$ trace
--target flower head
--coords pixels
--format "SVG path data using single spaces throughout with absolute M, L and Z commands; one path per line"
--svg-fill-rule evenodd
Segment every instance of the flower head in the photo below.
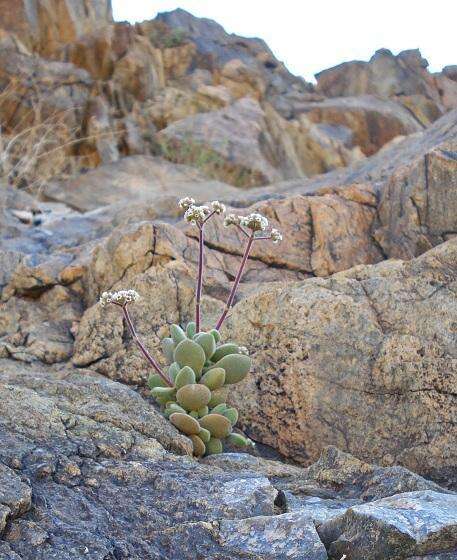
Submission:
M 103 292 L 100 298 L 100 303 L 103 307 L 109 304 L 115 304 L 123 306 L 129 303 L 137 301 L 140 297 L 138 293 L 134 290 L 122 290 L 117 292 Z
M 224 226 L 227 227 L 231 226 L 232 225 L 239 225 L 240 223 L 241 217 L 234 214 L 229 214 L 225 217 L 224 222 Z
M 190 205 L 183 216 L 185 220 L 190 223 L 195 224 L 203 222 L 210 212 L 209 206 L 200 206 Z
M 218 201 L 212 201 L 211 204 L 212 211 L 216 214 L 221 214 L 225 212 L 226 210 L 226 206 Z
M 267 218 L 258 213 L 252 213 L 244 217 L 240 217 L 240 224 L 255 232 L 258 231 L 265 231 L 268 226 L 268 222 Z
M 243 346 L 239 346 L 238 351 L 239 349 L 239 353 L 245 355 L 249 355 L 249 351 L 248 351 L 247 347 Z
M 274 228 L 272 228 L 270 232 L 270 239 L 276 244 L 282 241 L 283 237 L 280 231 Z
M 180 199 L 178 203 L 178 207 L 184 210 L 186 210 L 192 206 L 195 205 L 195 201 L 193 198 L 189 197 L 185 197 L 181 199 Z

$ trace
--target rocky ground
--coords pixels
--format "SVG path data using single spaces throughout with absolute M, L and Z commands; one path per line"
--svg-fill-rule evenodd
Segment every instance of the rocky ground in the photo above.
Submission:
M 432 75 L 419 51 L 378 51 L 369 62 L 349 62 L 320 73 L 314 86 L 290 74 L 262 41 L 229 35 L 217 24 L 177 10 L 134 26 L 113 22 L 108 0 L 0 1 L 0 119 L 4 133 L 0 169 L 0 560 L 240 559 L 457 560 L 457 72 L 454 66 Z M 97 301 L 103 290 L 133 288 L 142 294 L 142 303 L 132 308 L 133 319 L 153 352 L 171 323 L 186 323 L 192 316 L 198 246 L 194 231 L 182 222 L 175 201 L 186 194 L 202 201 L 218 198 L 235 211 L 260 210 L 285 235 L 283 244 L 258 246 L 249 262 L 236 305 L 221 334 L 250 348 L 253 370 L 230 398 L 241 411 L 240 426 L 259 445 L 254 455 L 229 453 L 200 460 L 191 459 L 191 443 L 160 415 L 144 388 L 149 373 L 115 308 L 102 311 Z M 208 328 L 221 310 L 241 255 L 242 238 L 214 221 L 208 226 L 204 310 Z M 49 145 L 48 126 L 64 146 Z

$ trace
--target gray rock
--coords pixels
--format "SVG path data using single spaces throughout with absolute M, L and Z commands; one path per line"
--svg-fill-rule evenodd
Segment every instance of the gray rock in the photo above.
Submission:
M 331 559 L 339 560 L 344 553 L 352 560 L 364 560 L 401 559 L 417 555 L 425 556 L 437 553 L 455 553 L 457 549 L 457 495 L 447 495 L 430 491 L 419 491 L 400 494 L 362 505 L 352 507 L 343 514 L 324 523 L 318 527 L 318 532 L 328 551 Z
M 0 505 L 8 509 L 11 516 L 16 517 L 26 512 L 31 507 L 31 489 L 29 485 L 21 480 L 13 470 L 2 464 L 0 464 Z
M 299 511 L 303 516 L 307 516 L 317 525 L 318 525 L 343 513 L 351 506 L 361 503 L 361 500 L 351 499 L 333 499 L 323 498 L 316 496 L 311 496 L 295 495 L 288 491 L 282 492 L 282 498 L 285 509 L 289 512 Z
M 294 512 L 272 517 L 258 517 L 250 519 L 236 520 L 221 520 L 219 537 L 224 548 L 232 552 L 234 559 L 240 553 L 253 553 L 269 560 L 327 560 L 327 553 L 317 533 L 313 522 L 306 512 Z
M 155 551 L 150 537 L 159 530 L 172 529 L 191 523 L 212 523 L 221 519 L 240 519 L 274 515 L 277 492 L 267 478 L 254 472 L 228 472 L 214 466 L 200 464 L 188 456 L 180 457 L 167 451 L 186 455 L 191 452 L 191 442 L 175 430 L 150 404 L 129 388 L 88 372 L 76 372 L 70 369 L 46 369 L 0 360 L 0 398 L 2 405 L 0 424 L 0 534 L 9 547 L 24 560 L 99 558 L 111 555 L 116 558 L 144 558 Z M 162 550 L 157 550 L 158 558 L 171 558 Z M 12 554 L 4 547 L 3 554 Z M 174 558 L 188 558 L 177 554 Z

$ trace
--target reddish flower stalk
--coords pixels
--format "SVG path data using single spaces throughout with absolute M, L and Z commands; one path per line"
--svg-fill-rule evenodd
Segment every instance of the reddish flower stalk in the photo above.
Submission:
M 135 342 L 143 354 L 146 359 L 166 384 L 167 386 L 172 387 L 173 383 L 169 380 L 159 365 L 146 348 L 144 344 L 141 340 L 137 334 L 127 309 L 127 305 L 121 305 L 123 313 L 126 323 Z
M 210 218 L 216 214 L 214 210 L 198 225 L 199 229 L 199 251 L 198 272 L 196 290 L 196 307 L 195 316 L 196 330 L 197 334 L 200 330 L 201 320 L 201 301 L 203 280 L 204 264 L 204 227 L 206 223 Z
M 196 289 L 196 303 L 195 314 L 196 332 L 200 332 L 201 314 L 201 306 L 202 284 L 203 280 L 204 258 L 204 224 L 199 226 L 199 250 L 198 273 Z
M 252 232 L 249 237 L 241 263 L 231 290 L 223 312 L 220 317 L 215 328 L 216 328 L 218 331 L 225 320 L 228 313 L 233 304 L 234 298 L 239 284 L 247 261 L 254 241 L 254 232 Z

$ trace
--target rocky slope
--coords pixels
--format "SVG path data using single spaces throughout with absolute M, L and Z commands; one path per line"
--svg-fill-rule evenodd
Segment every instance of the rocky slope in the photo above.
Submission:
M 455 423 L 457 367 L 457 75 L 453 66 L 431 75 L 419 51 L 377 52 L 369 62 L 349 62 L 318 74 L 316 87 L 290 74 L 262 40 L 229 35 L 217 23 L 177 10 L 134 26 L 113 22 L 109 1 L 38 0 L 14 2 L 0 0 L 0 120 L 3 130 L 0 195 L 0 559 L 244 559 L 375 560 L 456 560 L 457 552 L 457 452 Z M 182 222 L 175 201 L 188 194 L 200 201 L 220 198 L 235 212 L 261 211 L 285 235 L 283 244 L 258 247 L 248 264 L 236 305 L 222 333 L 250 347 L 253 370 L 231 398 L 241 411 L 241 426 L 259 445 L 255 455 L 228 453 L 198 461 L 190 457 L 191 444 L 157 412 L 144 387 L 148 372 L 115 308 L 102 311 L 97 302 L 102 291 L 132 287 L 144 297 L 131 313 L 148 346 L 156 353 L 170 323 L 184 323 L 192 317 L 198 247 L 194 231 Z M 207 229 L 207 261 L 203 307 L 208 327 L 222 309 L 242 251 L 242 238 L 213 221 Z M 265 453 L 282 461 L 261 458 Z

